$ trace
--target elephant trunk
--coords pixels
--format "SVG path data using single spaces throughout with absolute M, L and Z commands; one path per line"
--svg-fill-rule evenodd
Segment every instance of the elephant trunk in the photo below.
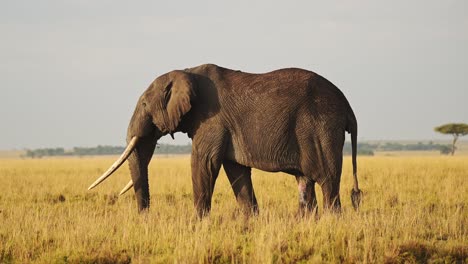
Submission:
M 149 190 L 148 177 L 148 165 L 151 160 L 157 142 L 156 138 L 152 136 L 148 136 L 140 139 L 135 149 L 132 153 L 128 158 L 132 181 L 138 206 L 139 213 L 149 208 L 150 202 Z M 131 183 L 128 183 L 126 188 L 122 190 L 121 194 L 131 187 Z
M 123 153 L 113 165 L 87 189 L 92 189 L 98 185 L 110 176 L 128 159 L 132 179 L 120 193 L 120 195 L 126 192 L 133 186 L 134 188 L 139 210 L 141 212 L 149 207 L 149 196 L 148 173 L 148 165 L 152 158 L 157 141 L 163 134 L 156 128 L 151 131 L 148 135 L 142 136 L 134 136 L 133 134 L 129 133 L 127 146 Z

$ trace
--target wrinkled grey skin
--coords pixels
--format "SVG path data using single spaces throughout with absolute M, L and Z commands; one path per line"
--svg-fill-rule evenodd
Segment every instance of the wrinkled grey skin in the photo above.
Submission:
M 355 172 L 355 154 L 357 130 L 357 122 L 351 107 L 342 92 L 326 79 L 312 72 L 296 68 L 283 69 L 263 74 L 253 74 L 230 70 L 210 64 L 184 70 L 176 70 L 158 77 L 140 97 L 128 128 L 127 141 L 136 136 L 141 139 L 129 159 L 129 164 L 139 211 L 149 208 L 148 165 L 152 157 L 157 140 L 164 135 L 179 132 L 187 133 L 192 140 L 191 167 L 195 208 L 200 217 L 210 212 L 213 189 L 222 164 L 228 177 L 239 205 L 245 212 L 258 213 L 258 207 L 251 179 L 251 168 L 272 172 L 284 172 L 295 176 L 298 182 L 300 211 L 313 211 L 317 205 L 314 183 L 320 184 L 324 198 L 324 208 L 339 211 L 341 206 L 339 192 L 342 167 L 342 152 L 346 131 L 352 133 L 353 145 L 353 163 Z M 357 181 L 352 195 L 353 205 L 358 206 L 360 196 Z

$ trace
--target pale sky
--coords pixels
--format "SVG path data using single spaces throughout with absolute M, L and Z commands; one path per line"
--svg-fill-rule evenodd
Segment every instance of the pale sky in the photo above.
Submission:
M 182 69 L 208 63 L 249 72 L 265 72 L 284 67 L 299 67 L 314 71 L 330 80 L 342 90 L 354 109 L 359 125 L 359 140 L 377 139 L 414 140 L 449 139 L 432 131 L 435 126 L 449 122 L 468 122 L 468 1 L 374 1 L 251 1 L 142 1 L 48 0 L 38 1 L 0 1 L 0 114 L 1 126 L 0 149 L 110 145 L 124 145 L 127 126 L 138 98 L 156 76 L 175 69 Z M 183 144 L 190 141 L 184 134 L 178 134 L 175 141 L 166 136 L 161 142 Z

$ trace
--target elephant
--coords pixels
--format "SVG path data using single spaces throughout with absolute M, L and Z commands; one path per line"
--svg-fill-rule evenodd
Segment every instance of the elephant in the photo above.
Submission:
M 213 191 L 221 166 L 224 168 L 239 206 L 247 214 L 258 214 L 258 205 L 251 179 L 251 168 L 272 172 L 283 172 L 296 177 L 299 193 L 299 212 L 308 212 L 318 210 L 314 183 L 320 184 L 323 195 L 323 210 L 341 212 L 340 189 L 345 132 L 351 133 L 353 176 L 353 188 L 351 192 L 352 205 L 357 210 L 361 200 L 362 193 L 358 186 L 357 169 L 357 121 L 349 102 L 338 88 L 325 78 L 313 72 L 297 68 L 285 68 L 266 73 L 257 74 L 228 69 L 212 64 L 205 64 L 196 67 L 168 72 L 156 78 L 139 98 L 128 127 L 126 149 L 117 161 L 87 189 L 92 189 L 109 176 L 128 159 L 132 179 L 121 194 L 133 186 L 139 212 L 149 210 L 150 200 L 148 177 L 148 165 L 152 158 L 156 144 L 162 136 L 179 132 L 187 133 L 192 142 L 191 167 L 194 205 L 198 216 L 202 217 L 210 213 Z

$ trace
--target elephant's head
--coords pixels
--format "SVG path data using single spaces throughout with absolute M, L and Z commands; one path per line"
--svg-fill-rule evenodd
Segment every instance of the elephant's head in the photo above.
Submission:
M 122 190 L 120 194 L 126 192 L 133 184 L 138 205 L 139 211 L 147 209 L 149 205 L 148 166 L 153 154 L 157 142 L 162 136 L 176 132 L 180 130 L 182 118 L 191 110 L 195 94 L 195 82 L 191 74 L 183 71 L 173 71 L 157 78 L 142 95 L 139 99 L 129 125 L 127 133 L 127 146 L 124 152 L 116 162 L 95 182 L 88 189 L 92 189 L 108 177 L 128 158 L 132 177 L 132 181 Z

